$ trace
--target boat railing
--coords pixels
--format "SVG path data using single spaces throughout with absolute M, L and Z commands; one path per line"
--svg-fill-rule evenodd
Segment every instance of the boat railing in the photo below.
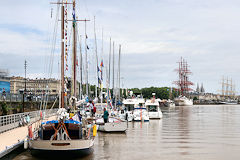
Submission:
M 42 114 L 43 118 L 47 118 L 56 114 L 57 110 L 58 109 L 47 109 L 49 110 L 39 111 L 26 112 L 22 113 L 14 114 L 2 116 L 0 116 L 0 133 L 13 129 L 19 127 L 32 123 L 36 122 L 36 121 L 40 120 L 41 116 L 40 116 L 42 111 Z

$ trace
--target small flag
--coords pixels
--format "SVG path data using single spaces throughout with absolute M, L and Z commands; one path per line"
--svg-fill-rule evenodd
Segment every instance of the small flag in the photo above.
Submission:
M 103 62 L 103 61 L 102 59 L 100 66 L 103 67 L 104 67 Z
M 89 49 L 88 44 L 87 46 L 88 51 Z
M 75 20 L 75 7 L 73 10 L 72 16 L 73 14 L 73 20 Z
M 99 77 L 98 79 L 98 83 L 101 84 L 101 81 Z
M 73 14 L 73 28 L 75 28 L 75 21 L 76 23 L 75 14 L 75 7 L 73 10 L 72 16 Z
M 88 39 L 87 33 L 86 35 L 86 39 Z
M 100 70 L 98 66 L 97 65 L 97 70 L 99 73 Z

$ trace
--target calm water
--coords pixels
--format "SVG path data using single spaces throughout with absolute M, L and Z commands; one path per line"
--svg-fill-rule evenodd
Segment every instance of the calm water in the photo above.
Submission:
M 240 106 L 205 106 L 177 107 L 174 109 L 169 109 L 163 110 L 163 120 L 152 120 L 149 122 L 128 123 L 128 131 L 124 134 L 112 134 L 98 133 L 98 137 L 96 139 L 93 154 L 82 159 L 86 160 L 91 159 L 97 160 L 102 159 L 110 160 L 115 159 L 121 159 L 138 160 L 142 159 L 181 160 L 228 160 L 226 159 L 236 160 L 240 160 Z M 15 160 L 21 160 L 38 159 L 32 157 L 30 153 L 26 151 L 15 157 Z

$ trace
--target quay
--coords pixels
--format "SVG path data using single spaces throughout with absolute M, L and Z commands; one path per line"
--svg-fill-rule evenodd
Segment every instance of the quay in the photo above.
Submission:
M 4 116 L 0 116 L 0 158 L 1 158 L 23 145 L 24 141 L 28 134 L 28 125 L 23 126 L 19 126 L 20 121 L 22 116 L 23 117 L 29 114 L 30 120 L 30 121 L 31 122 L 27 123 L 32 125 L 32 131 L 36 128 L 38 124 L 38 120 L 40 120 L 40 111 L 35 111 L 31 112 L 28 112 Z M 56 111 L 57 110 L 53 109 L 51 110 L 46 110 L 45 115 L 45 119 L 43 120 L 50 120 L 54 119 Z

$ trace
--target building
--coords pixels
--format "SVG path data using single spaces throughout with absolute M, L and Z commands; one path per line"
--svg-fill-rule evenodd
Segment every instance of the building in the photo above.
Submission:
M 60 93 L 60 80 L 54 79 L 53 78 L 49 79 L 44 79 L 46 78 L 41 79 L 35 78 L 37 79 L 31 79 L 27 78 L 26 81 L 26 89 L 27 93 L 30 93 L 35 95 L 39 95 L 47 93 L 51 95 L 55 95 Z M 18 94 L 25 89 L 25 78 L 21 77 L 11 77 L 10 80 L 10 92 L 13 94 Z M 67 90 L 69 93 L 71 90 L 71 80 L 72 79 L 68 78 L 68 84 L 66 85 L 68 89 Z M 77 91 L 76 91 L 78 96 L 79 92 L 79 83 L 77 83 L 77 88 L 76 86 Z
M 58 94 L 59 92 L 60 83 L 59 80 L 53 79 L 32 79 L 27 78 L 26 81 L 26 89 L 27 93 L 31 93 L 36 95 L 40 95 L 48 92 L 50 94 Z M 18 94 L 21 92 L 19 91 L 24 91 L 25 85 L 25 78 L 21 77 L 11 77 L 10 80 L 10 92 L 14 94 Z
M 6 92 L 4 93 L 10 93 L 10 78 L 8 76 L 8 70 L 6 70 L 0 69 L 0 93 Z

